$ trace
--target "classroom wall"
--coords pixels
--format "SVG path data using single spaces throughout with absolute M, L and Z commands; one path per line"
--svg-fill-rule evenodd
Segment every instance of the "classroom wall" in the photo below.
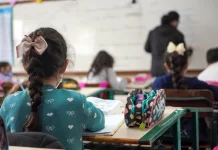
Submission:
M 111 53 L 116 59 L 115 69 L 120 71 L 133 70 L 149 70 L 150 66 L 150 55 L 144 52 L 143 48 L 148 32 L 159 24 L 161 16 L 171 10 L 177 10 L 181 15 L 181 23 L 179 28 L 184 34 L 186 38 L 186 42 L 194 47 L 195 51 L 190 63 L 190 69 L 202 69 L 206 66 L 205 57 L 206 50 L 211 47 L 217 46 L 217 41 L 218 29 L 217 31 L 218 22 L 215 18 L 218 13 L 218 1 L 216 0 L 164 0 L 137 0 L 137 4 L 131 4 L 132 0 L 79 0 L 73 1 L 46 2 L 39 4 L 33 3 L 18 5 L 14 6 L 14 43 L 18 44 L 21 39 L 22 35 L 26 34 L 41 26 L 49 26 L 54 27 L 60 31 L 65 37 L 69 45 L 73 46 L 75 48 L 76 60 L 74 68 L 72 71 L 87 71 L 96 53 L 101 49 L 105 49 Z M 18 60 L 13 71 L 18 72 L 22 71 L 22 68 Z M 26 10 L 31 10 L 31 13 L 27 13 Z

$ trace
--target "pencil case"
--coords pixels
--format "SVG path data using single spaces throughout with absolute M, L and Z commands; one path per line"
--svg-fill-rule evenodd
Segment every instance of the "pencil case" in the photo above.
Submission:
M 140 89 L 135 89 L 128 94 L 127 100 L 124 113 L 125 121 L 125 122 L 128 127 L 132 127 L 139 126 L 140 129 L 148 128 L 150 127 L 161 118 L 164 112 L 165 108 L 165 103 L 166 97 L 165 92 L 163 89 L 155 91 L 151 91 L 150 93 L 145 93 Z

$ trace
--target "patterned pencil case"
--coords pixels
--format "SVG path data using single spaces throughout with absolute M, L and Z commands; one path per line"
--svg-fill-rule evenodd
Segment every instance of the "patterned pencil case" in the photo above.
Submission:
M 163 89 L 155 91 L 151 91 L 150 93 L 142 93 L 144 92 L 140 89 L 136 89 L 132 91 L 128 94 L 127 101 L 125 108 L 124 114 L 125 118 L 125 122 L 128 127 L 132 127 L 139 126 L 140 130 L 141 129 L 149 128 L 151 126 L 162 117 L 163 114 L 165 109 L 165 101 L 166 97 L 165 92 Z

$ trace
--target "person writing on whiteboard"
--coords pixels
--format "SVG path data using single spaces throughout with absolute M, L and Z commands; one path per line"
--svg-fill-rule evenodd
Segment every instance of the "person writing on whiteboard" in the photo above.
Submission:
M 184 35 L 177 29 L 179 22 L 179 18 L 180 18 L 179 14 L 175 11 L 171 11 L 166 15 L 164 15 L 161 19 L 161 25 L 157 27 L 149 33 L 148 38 L 145 44 L 145 46 L 144 48 L 146 52 L 151 53 L 152 56 L 151 71 L 152 76 L 156 77 L 164 75 L 167 73 L 164 67 L 164 56 L 168 43 L 171 41 L 176 44 L 183 43 L 185 44 Z M 187 50 L 188 54 L 191 55 L 192 51 L 191 48 Z

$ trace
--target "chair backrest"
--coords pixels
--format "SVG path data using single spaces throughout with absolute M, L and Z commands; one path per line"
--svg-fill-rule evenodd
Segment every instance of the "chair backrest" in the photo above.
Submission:
M 80 82 L 79 84 L 80 88 L 94 88 L 98 87 L 103 88 L 110 88 L 110 86 L 108 82 L 94 83 L 86 83 Z M 108 92 L 104 92 L 99 95 L 97 95 L 95 96 L 103 99 L 108 99 L 111 97 L 109 95 L 111 94 L 107 91 Z
M 110 86 L 108 82 L 94 83 L 81 83 L 83 82 L 79 83 L 79 85 L 81 88 L 92 87 L 97 87 L 106 88 L 110 88 Z
M 213 94 L 211 91 L 207 90 L 179 90 L 169 89 L 165 89 L 166 97 L 166 105 L 170 106 L 179 107 L 211 107 L 213 106 L 214 98 Z
M 213 94 L 211 91 L 207 90 L 175 90 L 167 89 L 165 90 L 166 96 L 166 104 L 167 106 L 182 107 L 191 107 L 200 108 L 198 107 L 205 108 L 213 108 L 213 104 L 214 100 Z M 199 116 L 202 117 L 208 116 L 208 113 L 200 113 Z M 186 117 L 189 117 L 191 115 L 186 115 Z
M 9 82 L 6 82 L 2 83 L 2 88 L 3 88 L 5 93 L 7 94 L 12 88 L 13 87 L 13 83 Z
M 8 149 L 9 143 L 8 145 L 8 140 L 6 132 L 6 127 L 3 119 L 0 115 L 0 149 Z
M 7 134 L 8 136 L 9 145 L 12 146 L 30 147 L 40 148 L 57 149 L 64 149 L 64 148 L 60 142 L 54 137 L 50 135 L 44 133 L 38 132 L 20 132 L 16 133 L 9 133 Z

